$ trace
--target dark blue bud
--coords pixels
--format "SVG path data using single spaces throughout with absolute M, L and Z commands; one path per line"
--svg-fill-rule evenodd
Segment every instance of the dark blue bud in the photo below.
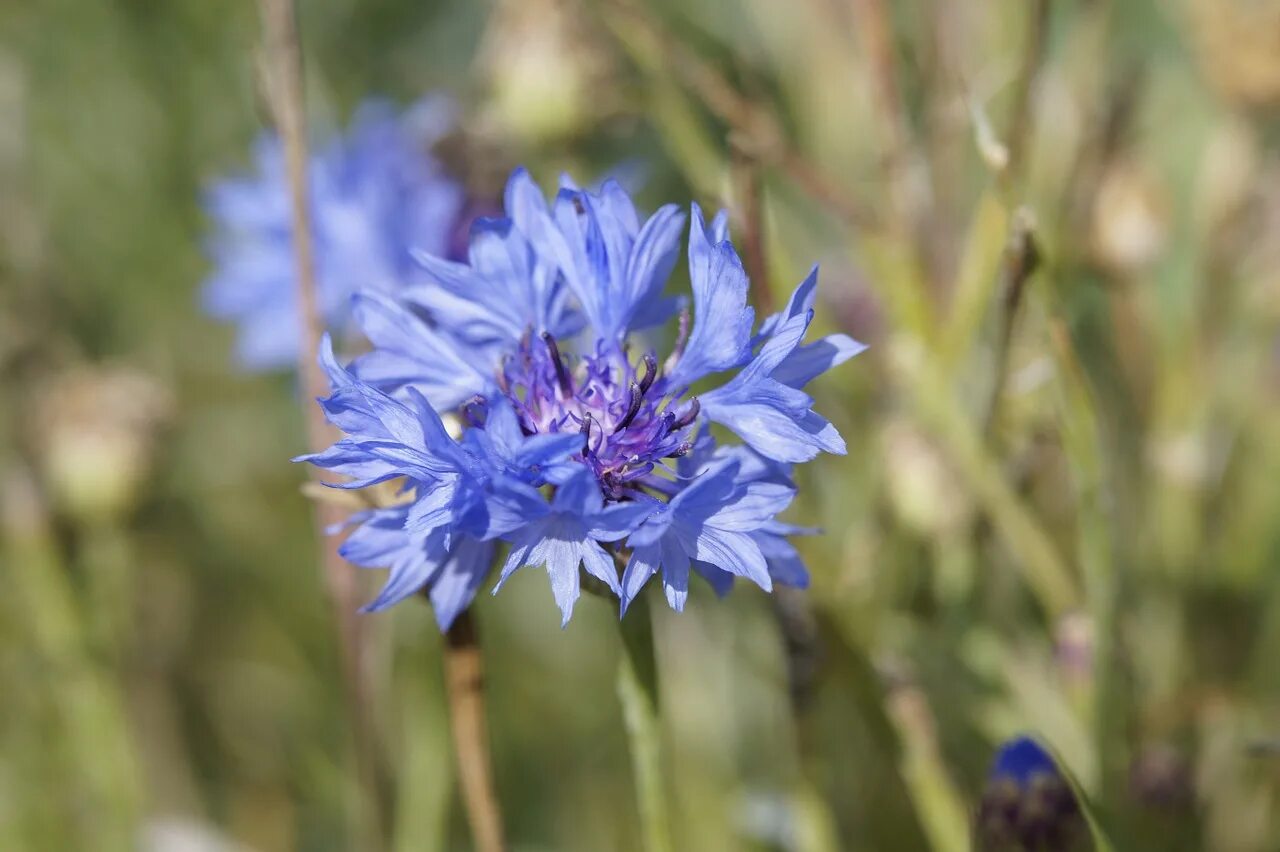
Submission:
M 975 849 L 979 852 L 1081 852 L 1090 848 L 1084 817 L 1071 787 L 1063 776 L 1050 754 L 1030 737 L 1019 737 L 1005 743 L 997 753 L 990 770 L 975 820 Z

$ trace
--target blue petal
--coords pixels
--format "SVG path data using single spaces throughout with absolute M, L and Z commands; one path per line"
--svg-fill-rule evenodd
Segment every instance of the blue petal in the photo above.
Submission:
M 587 519 L 590 526 L 589 535 L 598 541 L 612 542 L 621 540 L 636 531 L 647 518 L 664 506 L 656 500 L 640 495 L 637 499 L 608 506 Z
M 865 345 L 843 334 L 835 334 L 823 338 L 809 345 L 801 346 L 790 352 L 772 372 L 774 379 L 795 388 L 801 388 L 818 375 L 848 360 L 866 349 Z M 762 324 L 753 341 L 754 346 L 775 335 L 784 323 L 798 316 L 811 315 L 816 301 L 817 271 L 816 265 L 793 293 L 785 310 L 770 316 Z
M 391 391 L 406 386 L 416 387 L 434 407 L 450 409 L 486 389 L 491 371 L 478 369 L 489 360 L 485 355 L 463 347 L 431 327 L 391 299 L 378 293 L 362 292 L 352 298 L 353 315 L 376 350 L 353 361 L 351 372 L 356 378 L 377 383 L 385 390 Z
M 581 518 L 600 510 L 603 505 L 603 498 L 598 484 L 588 468 L 580 467 L 575 475 L 557 489 L 552 503 L 553 511 L 571 514 Z
M 688 554 L 671 538 L 665 538 L 660 546 L 663 588 L 669 604 L 676 611 L 682 611 L 687 600 L 690 560 Z
M 483 512 L 478 514 L 476 521 L 483 521 L 483 526 L 471 526 L 472 533 L 481 538 L 508 537 L 521 528 L 543 518 L 550 512 L 550 508 L 536 488 L 510 477 L 496 476 L 491 478 L 484 494 Z
M 670 381 L 674 387 L 688 386 L 707 374 L 722 371 L 741 364 L 749 355 L 754 312 L 747 305 L 748 279 L 738 256 L 727 239 L 716 243 L 709 242 L 700 208 L 695 203 L 690 231 L 689 258 L 691 283 L 694 297 L 694 325 L 684 350 L 671 372 Z
M 770 576 L 778 583 L 798 588 L 808 588 L 810 579 L 809 574 L 797 550 L 782 536 L 759 532 L 752 533 L 752 537 L 760 548 L 766 559 Z
M 368 451 L 348 439 L 342 439 L 322 452 L 295 457 L 292 461 L 309 463 L 334 472 L 350 479 L 342 482 L 326 482 L 325 486 L 347 490 L 358 489 L 405 475 L 400 467 L 382 459 L 372 457 Z
M 705 405 L 703 409 L 709 419 L 723 424 L 735 432 L 754 450 L 770 458 L 787 463 L 798 463 L 811 460 L 822 451 L 834 454 L 845 454 L 845 443 L 831 424 L 816 413 L 808 411 L 798 417 L 779 401 L 778 389 L 786 387 L 770 380 L 766 380 L 752 389 L 754 394 L 740 404 L 718 404 L 709 410 Z
M 701 396 L 702 412 L 709 420 L 723 424 L 740 436 L 752 449 L 776 461 L 793 463 L 811 460 L 821 451 L 839 454 L 846 452 L 844 442 L 829 423 L 811 410 L 812 400 L 801 391 L 777 381 L 771 374 L 792 353 L 808 326 L 812 313 L 808 312 L 790 317 L 778 325 L 752 362 L 727 384 Z
M 704 562 L 694 561 L 693 566 L 694 570 L 710 584 L 717 596 L 723 598 L 732 590 L 735 575 Z
M 406 535 L 409 541 L 399 558 L 391 565 L 388 580 L 376 598 L 361 610 L 365 612 L 376 612 L 393 605 L 417 593 L 438 574 L 447 556 L 447 550 L 442 537 L 432 536 L 425 539 L 412 539 Z
M 866 350 L 867 346 L 844 334 L 833 334 L 796 349 L 773 371 L 773 378 L 782 383 L 795 388 L 802 388 L 819 375 L 839 365 Z
M 660 547 L 652 545 L 645 547 L 637 547 L 633 551 L 622 576 L 620 600 L 620 614 L 625 614 L 631 603 L 640 592 L 649 579 L 658 571 L 660 558 Z
M 597 542 L 590 539 L 586 539 L 578 545 L 581 555 L 583 566 L 590 575 L 605 583 L 615 595 L 620 595 L 622 591 L 616 567 L 613 559 Z
M 456 542 L 442 571 L 437 575 L 428 592 L 439 628 L 442 633 L 448 630 L 458 615 L 471 603 L 489 571 L 493 560 L 494 546 L 492 542 L 482 542 L 463 536 Z
M 384 568 L 393 563 L 409 543 L 409 538 L 404 529 L 404 524 L 407 506 L 375 510 L 355 516 L 350 521 L 359 524 L 339 547 L 339 554 L 346 560 L 362 567 L 375 568 Z
M 684 216 L 675 205 L 667 205 L 655 212 L 641 229 L 633 244 L 627 267 L 627 279 L 630 285 L 629 304 L 624 313 L 624 322 L 631 327 L 644 328 L 664 322 L 674 313 L 677 303 L 676 299 L 662 299 L 661 294 L 678 258 L 680 235 L 684 222 Z
M 745 484 L 731 502 L 719 509 L 705 522 L 720 529 L 738 532 L 748 532 L 758 529 L 779 513 L 785 510 L 795 496 L 795 489 L 786 485 L 774 482 L 758 481 Z
M 512 173 L 506 185 L 504 196 L 504 206 L 507 214 L 526 233 L 533 231 L 539 218 L 548 215 L 547 205 L 543 193 L 524 167 L 518 167 Z
M 771 591 L 772 585 L 767 563 L 759 546 L 748 534 L 704 526 L 697 536 L 694 555 L 696 559 L 733 574 L 750 579 L 766 591 Z
M 449 525 L 455 518 L 454 500 L 458 492 L 459 478 L 456 474 L 440 478 L 431 484 L 419 486 L 415 501 L 410 506 L 404 527 L 411 533 L 426 532 Z
M 682 520 L 703 519 L 713 514 L 727 502 L 736 489 L 740 469 L 736 460 L 730 460 L 704 470 L 678 494 L 669 502 L 668 511 Z
M 553 596 L 562 614 L 562 626 L 567 625 L 580 592 L 579 566 L 586 552 L 578 529 L 554 516 L 529 527 L 519 533 L 501 573 L 495 594 L 514 571 L 523 566 L 545 566 L 551 581 Z
M 617 287 L 624 275 L 626 256 L 626 237 L 621 224 L 610 218 L 598 216 L 595 202 L 588 193 L 563 188 L 557 197 L 553 209 L 553 217 L 568 253 L 567 257 L 559 258 L 561 270 L 597 337 L 612 340 L 617 334 Z M 562 252 L 555 244 L 543 240 L 554 248 L 553 258 Z
M 580 577 L 579 566 L 581 559 L 580 552 L 573 542 L 553 537 L 542 539 L 535 547 L 530 557 L 531 564 L 544 564 L 550 579 L 553 597 L 562 614 L 562 627 L 566 626 L 572 615 L 574 606 L 580 595 Z

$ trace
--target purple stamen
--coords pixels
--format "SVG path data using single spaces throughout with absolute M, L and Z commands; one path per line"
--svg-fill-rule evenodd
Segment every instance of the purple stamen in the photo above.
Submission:
M 653 353 L 649 353 L 644 356 L 643 363 L 645 369 L 639 384 L 641 394 L 647 393 L 657 376 L 658 372 L 658 366 L 656 358 Z
M 558 385 L 565 398 L 572 396 L 572 388 L 570 376 L 559 351 L 554 337 L 548 332 L 543 332 L 541 336 L 546 346 L 555 370 Z
M 645 463 L 630 469 L 624 471 L 618 478 L 618 482 L 628 484 L 634 482 L 647 476 L 653 471 L 654 467 L 653 463 Z
M 683 413 L 672 423 L 671 428 L 672 431 L 681 429 L 691 424 L 698 416 L 700 412 L 700 403 L 697 397 L 692 397 L 689 402 L 689 405 Z
M 477 394 L 463 404 L 462 409 L 462 414 L 468 424 L 474 428 L 483 428 L 487 422 L 488 404 L 484 398 Z
M 622 419 L 615 425 L 613 433 L 616 434 L 626 428 L 632 422 L 639 411 L 643 400 L 643 392 L 634 381 L 630 383 L 628 399 L 628 408 L 626 413 Z

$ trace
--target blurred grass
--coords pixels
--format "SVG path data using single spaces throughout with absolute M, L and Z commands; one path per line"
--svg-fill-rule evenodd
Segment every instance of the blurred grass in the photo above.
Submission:
M 782 642 L 771 600 L 745 587 L 721 603 L 699 588 L 685 615 L 657 614 L 668 788 L 676 849 L 952 850 L 1000 738 L 1030 730 L 1055 748 L 1092 800 L 1117 849 L 1280 849 L 1280 679 L 1272 656 L 1280 644 L 1280 159 L 1280 4 L 1260 0 L 1050 3 L 1044 54 L 1027 86 L 1026 140 L 1011 140 L 1035 4 L 676 2 L 304 3 L 310 109 L 319 126 L 336 124 L 369 92 L 407 99 L 441 85 L 462 97 L 491 171 L 524 161 L 545 179 L 566 168 L 588 178 L 622 161 L 643 164 L 647 204 L 681 198 L 734 206 L 728 153 L 735 145 L 761 163 L 769 284 L 780 301 L 816 259 L 823 264 L 821 324 L 871 342 L 871 351 L 818 383 L 815 394 L 850 443 L 850 455 L 811 465 L 793 518 L 828 530 L 803 544 L 812 572 L 813 668 L 795 705 L 797 649 Z M 0 573 L 7 591 L 0 606 L 0 849 L 175 848 L 173 837 L 198 831 L 251 849 L 348 849 L 353 815 L 337 669 L 292 456 L 303 440 L 290 379 L 236 375 L 227 331 L 198 315 L 202 180 L 242 164 L 261 117 L 253 76 L 258 24 L 250 4 L 49 1 L 0 7 Z M 639 826 L 614 676 L 619 649 L 610 608 L 590 598 L 562 633 L 541 576 L 531 572 L 477 605 L 487 638 L 496 772 L 516 849 L 637 850 Z M 397 849 L 459 849 L 468 842 L 454 795 L 436 636 L 426 609 L 406 606 L 376 618 L 382 727 L 397 775 Z M 1041 262 L 1024 286 L 1006 339 L 1002 277 L 1012 221 L 1028 209 Z M 1016 170 L 999 170 L 1001 145 L 1022 152 Z M 139 397 L 166 400 L 138 418 Z

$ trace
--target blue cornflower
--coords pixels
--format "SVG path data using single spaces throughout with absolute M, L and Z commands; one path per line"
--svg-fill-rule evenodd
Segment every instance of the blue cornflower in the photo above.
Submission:
M 344 335 L 349 324 L 349 299 L 358 288 L 390 293 L 421 278 L 421 271 L 410 255 L 411 246 L 442 254 L 447 251 L 466 208 L 463 189 L 430 154 L 430 147 L 452 127 L 452 108 L 446 100 L 431 97 L 402 113 L 386 102 L 369 102 L 359 108 L 347 133 L 326 143 L 310 160 L 309 174 L 320 309 L 329 328 Z M 238 323 L 237 357 L 249 369 L 273 369 L 296 364 L 299 334 L 296 313 L 296 278 L 292 239 L 292 220 L 283 148 L 276 134 L 264 134 L 255 145 L 256 173 L 217 180 L 205 193 L 205 207 L 217 227 L 208 248 L 215 267 L 203 286 L 203 306 L 212 316 Z
M 1082 813 L 1073 791 L 1048 752 L 1031 737 L 1018 737 L 1002 745 L 993 761 L 975 820 L 975 848 L 984 852 L 1066 852 L 1084 848 L 1087 838 Z
M 993 780 L 1007 780 L 1023 788 L 1028 787 L 1039 778 L 1059 778 L 1060 774 L 1056 764 L 1050 755 L 1040 744 L 1030 737 L 1022 736 L 1010 740 L 1003 744 L 997 753 L 989 772 L 989 777 Z
M 368 609 L 379 609 L 426 588 L 443 630 L 469 602 L 489 571 L 495 541 L 510 544 L 498 585 L 523 566 L 545 566 L 565 623 L 579 594 L 582 569 L 620 597 L 623 611 L 650 578 L 659 574 L 671 606 L 682 609 L 693 570 L 723 593 L 738 575 L 768 590 L 774 581 L 803 586 L 809 576 L 787 536 L 812 532 L 776 520 L 796 494 L 790 467 L 821 452 L 844 453 L 844 443 L 802 389 L 811 379 L 861 351 L 862 345 L 841 334 L 802 344 L 813 316 L 816 274 L 799 285 L 786 309 L 755 326 L 744 269 L 728 237 L 724 213 L 708 225 L 693 205 L 688 254 L 693 305 L 662 295 L 678 255 L 684 215 L 669 205 L 642 222 L 626 193 L 612 181 L 593 194 L 565 181 L 550 205 L 525 171 L 517 169 L 507 185 L 504 217 L 475 222 L 466 263 L 417 252 L 425 280 L 394 293 L 358 292 L 353 314 L 374 347 L 344 368 L 334 359 L 328 339 L 320 358 L 334 389 L 320 404 L 346 436 L 330 449 L 303 459 L 351 478 L 340 487 L 358 488 L 393 479 L 401 481 L 402 504 L 359 514 L 343 552 L 355 564 L 390 567 L 388 584 Z M 641 333 L 678 315 L 674 345 L 662 359 Z M 716 445 L 711 422 L 739 435 L 745 444 Z M 450 435 L 444 417 L 456 417 L 460 428 Z M 700 397 L 691 390 L 706 383 L 714 386 Z

